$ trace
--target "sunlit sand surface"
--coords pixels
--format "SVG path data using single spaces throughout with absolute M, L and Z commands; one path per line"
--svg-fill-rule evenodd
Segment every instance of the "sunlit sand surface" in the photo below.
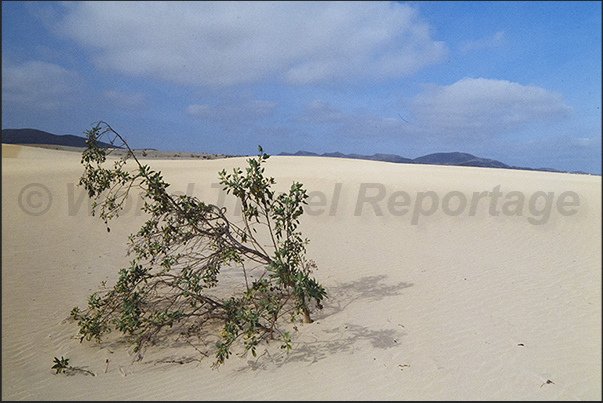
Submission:
M 314 157 L 270 157 L 265 172 L 276 179 L 278 190 L 286 190 L 294 180 L 302 182 L 312 197 L 301 222 L 302 233 L 310 239 L 307 255 L 319 265 L 314 275 L 325 287 L 329 296 L 311 324 L 297 324 L 292 351 L 285 353 L 278 342 L 260 347 L 257 358 L 233 356 L 218 370 L 210 369 L 214 356 L 205 357 L 187 343 L 150 347 L 140 362 L 115 331 L 103 344 L 76 341 L 77 325 L 66 320 L 73 306 L 83 306 L 102 280 L 114 283 L 118 269 L 127 265 L 126 238 L 145 221 L 134 200 L 108 233 L 101 219 L 89 215 L 84 189 L 76 186 L 82 172 L 80 153 L 2 144 L 2 399 L 10 400 L 213 400 L 217 399 L 418 400 L 601 400 L 601 176 L 480 168 L 413 165 Z M 208 160 L 148 160 L 151 169 L 161 170 L 173 193 L 186 193 L 211 203 L 223 203 L 235 220 L 235 200 L 220 193 L 217 171 L 246 166 L 245 157 Z M 69 357 L 70 364 L 97 374 L 56 375 L 52 369 L 53 357 Z M 196 346 L 203 351 L 212 349 L 198 340 Z

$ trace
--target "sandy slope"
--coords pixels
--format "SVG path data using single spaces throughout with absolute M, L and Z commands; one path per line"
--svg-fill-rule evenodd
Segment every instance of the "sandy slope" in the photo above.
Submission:
M 87 297 L 102 280 L 114 281 L 117 269 L 127 264 L 125 240 L 144 220 L 133 204 L 107 231 L 100 219 L 88 215 L 83 190 L 75 186 L 81 173 L 78 153 L 10 145 L 2 145 L 2 399 L 27 400 L 293 399 L 383 400 L 430 399 L 586 399 L 601 400 L 601 177 L 526 171 L 402 164 L 312 157 L 271 157 L 266 168 L 283 190 L 294 180 L 301 181 L 313 196 L 302 222 L 304 235 L 311 240 L 307 253 L 320 267 L 315 274 L 330 294 L 323 310 L 314 313 L 315 324 L 298 325 L 294 350 L 285 355 L 276 344 L 267 346 L 258 359 L 233 357 L 217 371 L 210 368 L 212 358 L 205 358 L 187 344 L 151 350 L 137 363 L 117 336 L 100 345 L 73 340 L 77 326 L 65 321 L 74 305 L 85 306 Z M 245 158 L 207 160 L 152 160 L 151 167 L 162 171 L 172 191 L 192 194 L 211 203 L 220 202 L 217 171 L 245 165 Z M 55 375 L 51 368 L 54 355 L 70 357 L 70 364 L 95 372 L 95 377 L 78 374 L 71 376 Z M 226 197 L 224 204 L 232 211 L 235 201 Z M 429 212 L 434 197 L 438 198 L 438 207 Z M 423 216 L 415 204 L 422 197 Z M 503 194 L 493 203 L 496 190 Z M 523 208 L 515 202 L 524 196 Z M 465 197 L 465 209 L 458 204 Z

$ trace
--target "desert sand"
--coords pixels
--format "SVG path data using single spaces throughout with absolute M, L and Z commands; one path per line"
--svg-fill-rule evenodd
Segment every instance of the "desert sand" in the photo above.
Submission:
M 302 182 L 312 197 L 300 224 L 303 234 L 310 239 L 307 256 L 319 265 L 314 275 L 329 293 L 322 310 L 313 312 L 314 324 L 297 324 L 290 353 L 280 349 L 278 342 L 263 346 L 257 356 L 233 356 L 217 370 L 211 368 L 212 359 L 197 352 L 211 349 L 199 340 L 195 347 L 186 344 L 150 347 L 140 362 L 115 331 L 101 344 L 76 340 L 77 324 L 66 320 L 73 306 L 84 306 L 101 281 L 114 282 L 119 268 L 127 266 L 127 235 L 138 230 L 144 219 L 133 202 L 107 231 L 101 219 L 89 215 L 84 189 L 76 186 L 82 171 L 78 152 L 2 144 L 2 400 L 388 400 L 601 400 L 601 291 L 602 257 L 601 176 L 480 168 L 400 164 L 315 157 L 270 157 L 265 172 L 276 179 L 278 188 L 284 190 L 295 180 Z M 147 163 L 162 172 L 173 193 L 185 193 L 214 204 L 221 201 L 234 216 L 235 200 L 220 194 L 217 171 L 246 165 L 244 157 L 221 159 L 153 159 Z M 95 373 L 57 374 L 51 368 L 54 356 L 70 358 L 69 364 Z

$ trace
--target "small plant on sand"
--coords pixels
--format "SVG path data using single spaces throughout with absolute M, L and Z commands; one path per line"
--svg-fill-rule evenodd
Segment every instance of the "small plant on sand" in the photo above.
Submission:
M 56 370 L 56 374 L 62 373 L 67 369 L 69 368 L 68 361 L 69 363 L 69 359 L 67 359 L 62 356 L 60 360 L 56 357 L 54 357 L 54 361 L 55 365 L 51 368 Z
M 54 357 L 54 361 L 52 361 L 56 364 L 52 366 L 52 369 L 56 370 L 55 374 L 66 373 L 70 371 L 77 371 L 94 376 L 95 374 L 87 370 L 70 366 L 69 364 L 69 359 L 62 356 L 61 355 L 61 359 Z
M 228 218 L 225 209 L 186 195 L 177 196 L 167 193 L 168 186 L 161 174 L 140 163 L 124 139 L 105 122 L 100 122 L 86 132 L 88 148 L 81 154 L 84 171 L 79 183 L 84 186 L 93 202 L 93 213 L 98 212 L 109 230 L 108 221 L 118 216 L 131 190 L 137 188 L 143 191 L 144 204 L 142 208 L 150 217 L 138 232 L 130 235 L 128 253 L 135 255 L 129 267 L 120 269 L 116 286 L 90 295 L 87 309 L 72 308 L 71 315 L 78 323 L 80 339 L 101 341 L 102 336 L 113 329 L 120 330 L 135 347 L 135 352 L 155 342 L 160 332 L 178 326 L 179 335 L 192 336 L 203 330 L 216 330 L 215 365 L 222 364 L 230 356 L 234 343 L 242 343 L 244 350 L 256 355 L 256 348 L 261 341 L 277 338 L 283 342 L 283 348 L 291 349 L 289 333 L 281 331 L 279 325 L 286 317 L 292 321 L 299 317 L 310 323 L 311 307 L 322 308 L 321 302 L 326 296 L 326 290 L 310 275 L 316 267 L 314 262 L 305 258 L 305 246 L 308 242 L 297 229 L 307 196 L 302 184 L 294 182 L 287 193 L 278 194 L 270 187 L 275 184 L 274 178 L 264 176 L 263 165 L 269 157 L 259 146 L 259 156 L 247 160 L 249 166 L 243 170 L 236 167 L 232 172 L 220 171 L 219 176 L 224 191 L 238 198 L 241 208 L 241 219 L 237 224 Z M 103 168 L 111 149 L 99 147 L 99 139 L 107 134 L 111 145 L 125 147 L 128 152 L 124 158 L 114 160 L 111 168 Z M 221 286 L 220 274 L 225 269 L 238 271 L 239 287 Z

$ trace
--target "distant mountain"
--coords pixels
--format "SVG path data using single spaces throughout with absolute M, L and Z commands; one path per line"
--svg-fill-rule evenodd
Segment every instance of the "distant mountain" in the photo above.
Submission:
M 508 168 L 513 168 L 508 165 L 496 160 L 480 158 L 468 153 L 451 152 L 449 153 L 435 153 L 419 157 L 414 159 L 414 163 L 427 164 L 451 165 L 464 166 L 485 167 Z
M 303 151 L 301 150 L 295 153 L 296 154 L 284 153 L 285 152 L 278 154 L 280 155 L 299 156 L 320 156 L 319 154 L 311 152 Z M 324 153 L 323 156 L 325 156 Z
M 408 158 L 402 157 L 398 155 L 388 154 L 375 154 L 369 158 L 373 160 L 390 162 L 397 163 L 409 163 L 413 162 L 413 160 Z
M 455 152 L 430 154 L 413 159 L 391 154 L 375 154 L 371 155 L 349 154 L 344 154 L 340 152 L 325 153 L 321 154 L 300 150 L 293 154 L 284 152 L 277 155 L 286 156 L 315 156 L 369 160 L 396 163 L 427 164 L 499 168 L 554 172 L 567 172 L 549 168 L 534 168 L 511 166 L 496 160 L 481 158 L 467 153 Z M 78 147 L 86 147 L 86 138 L 82 136 L 70 135 L 57 135 L 39 130 L 27 128 L 23 129 L 2 129 L 2 143 L 9 144 L 36 144 Z M 105 142 L 98 142 L 103 147 L 116 147 Z M 581 171 L 571 171 L 575 174 L 589 174 Z
M 413 160 L 396 155 L 390 154 L 375 154 L 370 156 L 366 156 L 357 154 L 349 154 L 347 155 L 339 153 L 334 153 L 330 155 L 327 155 L 335 157 L 339 155 L 344 157 L 342 158 L 364 159 L 369 160 L 390 162 L 397 163 L 412 163 Z
M 388 154 L 375 154 L 371 156 L 362 155 L 356 154 L 345 154 L 338 152 L 318 154 L 316 153 L 301 150 L 293 154 L 282 152 L 277 155 L 302 156 L 317 156 L 339 158 L 360 159 L 367 160 L 382 161 L 398 163 L 415 163 L 412 159 L 405 158 L 398 155 Z
M 532 168 L 511 166 L 497 160 L 481 158 L 471 154 L 458 152 L 440 153 L 434 153 L 412 159 L 392 154 L 375 154 L 371 156 L 355 154 L 345 154 L 338 152 L 318 154 L 313 152 L 303 151 L 299 151 L 293 154 L 282 152 L 277 155 L 290 156 L 316 156 L 342 158 L 371 160 L 398 163 L 426 164 L 439 165 L 469 166 L 474 167 L 500 168 L 511 169 L 554 172 L 565 172 L 551 168 Z M 586 174 L 580 171 L 570 172 L 580 174 Z
M 2 129 L 2 143 L 9 144 L 40 144 L 55 145 L 77 147 L 87 147 L 85 137 L 67 134 L 65 135 L 57 135 L 39 130 L 26 128 L 24 129 Z M 107 148 L 113 146 L 104 142 L 98 142 L 100 146 Z
M 345 154 L 338 152 L 318 154 L 313 152 L 303 151 L 299 151 L 293 154 L 283 152 L 278 155 L 305 156 L 316 156 L 340 158 L 357 159 L 402 163 L 432 164 L 445 165 L 453 165 L 476 166 L 510 168 L 509 166 L 501 162 L 494 160 L 480 158 L 470 154 L 457 152 L 445 153 L 436 153 L 423 156 L 413 159 L 403 157 L 398 155 L 390 154 L 375 154 L 370 156 L 357 154 Z

